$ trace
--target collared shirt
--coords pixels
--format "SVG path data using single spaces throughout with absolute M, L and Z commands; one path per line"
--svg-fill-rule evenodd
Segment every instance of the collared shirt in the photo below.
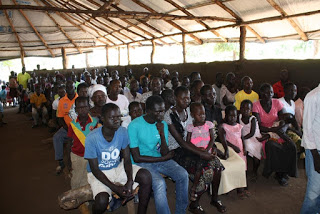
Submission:
M 84 156 L 85 148 L 83 144 L 81 142 L 79 138 L 71 126 L 71 123 L 68 129 L 68 133 L 67 136 L 73 139 L 73 144 L 71 149 L 73 153 L 77 155 L 82 157 Z M 90 123 L 93 123 L 92 126 L 89 127 L 90 131 L 100 126 L 100 124 L 96 122 L 94 123 L 93 118 L 89 115 L 87 120 L 83 127 L 80 122 L 78 117 L 76 118 L 75 123 L 80 125 L 81 129 L 81 131 L 84 135 L 82 136 L 85 137 L 86 126 Z
M 33 93 L 33 94 L 30 99 L 30 103 L 33 104 L 35 104 L 36 107 L 40 107 L 42 103 L 46 103 L 47 101 L 47 100 L 44 94 L 41 93 L 38 97 L 37 93 Z
M 216 106 L 215 105 L 210 108 L 204 105 L 205 107 L 205 109 L 206 121 L 210 121 L 214 123 L 215 120 L 218 126 L 219 125 L 222 123 L 222 113 L 220 108 Z
M 308 93 L 304 100 L 303 126 L 303 135 L 302 142 L 301 146 L 302 146 L 306 149 L 310 150 L 315 149 L 320 150 L 320 137 L 319 139 L 320 133 L 320 84 L 319 86 Z
M 71 100 L 70 101 L 67 95 L 67 93 L 65 96 L 61 98 L 59 102 L 58 107 L 57 117 L 63 117 L 65 122 L 68 127 L 69 125 L 72 120 L 69 116 L 69 111 L 74 103 L 75 103 L 75 100 L 78 96 L 78 94 L 76 93 L 74 98 Z

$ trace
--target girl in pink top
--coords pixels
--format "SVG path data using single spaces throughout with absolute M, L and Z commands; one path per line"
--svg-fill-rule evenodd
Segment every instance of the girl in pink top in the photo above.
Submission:
M 226 107 L 225 112 L 225 123 L 222 124 L 219 130 L 219 136 L 222 144 L 227 147 L 228 146 L 232 148 L 245 162 L 246 164 L 246 153 L 245 144 L 243 143 L 242 134 L 242 130 L 243 126 L 241 124 L 237 123 L 237 109 L 234 105 L 230 105 Z M 238 188 L 237 191 L 238 195 L 240 199 L 244 199 L 250 196 L 251 194 L 247 189 L 246 187 L 245 191 L 243 188 Z M 228 151 L 226 155 L 225 156 L 229 156 Z M 229 149 L 224 149 L 227 150 Z
M 215 138 L 214 129 L 214 124 L 209 121 L 205 121 L 205 111 L 204 106 L 200 103 L 192 103 L 190 107 L 190 112 L 193 119 L 193 123 L 187 125 L 187 137 L 186 142 L 190 142 L 199 148 L 208 152 L 213 152 L 211 153 L 216 154 L 216 149 L 213 149 L 214 142 Z M 190 200 L 192 201 L 196 200 L 197 194 L 201 194 L 196 192 L 196 188 L 200 180 L 201 175 L 202 173 L 203 165 L 204 164 L 200 161 L 196 163 L 196 166 L 193 184 L 191 188 L 190 195 Z M 215 164 L 211 165 L 214 166 Z

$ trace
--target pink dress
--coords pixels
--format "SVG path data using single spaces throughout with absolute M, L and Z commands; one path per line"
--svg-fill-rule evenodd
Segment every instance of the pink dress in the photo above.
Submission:
M 244 154 L 243 149 L 243 145 L 241 137 L 242 131 L 243 126 L 240 124 L 232 125 L 234 126 L 224 123 L 223 122 L 222 127 L 226 133 L 226 140 L 232 144 L 236 146 L 240 149 L 240 153 L 236 153 L 246 162 L 246 157 Z
M 210 134 L 209 130 L 214 128 L 214 124 L 212 122 L 208 121 L 206 121 L 204 125 L 195 127 L 194 126 L 192 123 L 187 125 L 187 132 L 188 132 L 192 133 L 191 138 L 191 143 L 198 147 L 207 148 L 208 145 L 210 141 Z

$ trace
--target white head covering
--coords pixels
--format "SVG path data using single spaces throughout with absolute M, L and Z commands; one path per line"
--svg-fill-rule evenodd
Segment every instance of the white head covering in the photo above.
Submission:
M 91 99 L 93 95 L 96 91 L 101 91 L 105 93 L 107 95 L 106 87 L 100 84 L 97 84 L 90 86 L 88 90 L 89 98 Z
M 88 90 L 89 98 L 90 98 L 89 102 L 91 107 L 94 107 L 94 104 L 92 100 L 90 99 L 94 96 L 93 95 L 96 91 L 100 91 L 104 92 L 107 97 L 107 92 L 106 87 L 100 84 L 94 84 L 96 85 L 91 85 Z

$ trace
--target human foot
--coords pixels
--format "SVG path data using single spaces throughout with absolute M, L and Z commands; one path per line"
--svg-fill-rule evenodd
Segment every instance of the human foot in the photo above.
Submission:
M 211 200 L 210 204 L 217 208 L 217 210 L 221 213 L 225 213 L 227 210 L 225 206 L 224 206 L 220 200 L 214 201 L 215 200 Z

